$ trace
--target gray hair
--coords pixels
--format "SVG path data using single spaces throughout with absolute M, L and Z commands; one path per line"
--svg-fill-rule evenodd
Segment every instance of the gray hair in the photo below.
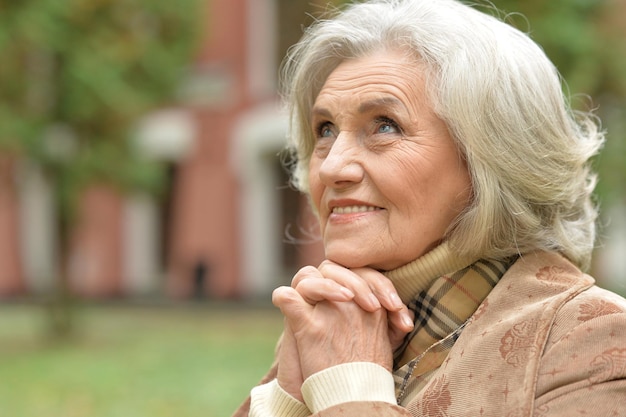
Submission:
M 448 230 L 445 237 L 454 250 L 465 255 L 495 258 L 502 258 L 541 249 L 558 251 L 583 269 L 589 268 L 595 237 L 595 224 L 598 211 L 591 198 L 597 180 L 590 168 L 590 159 L 602 146 L 604 137 L 593 114 L 572 111 L 561 89 L 561 80 L 557 70 L 544 53 L 526 34 L 493 17 L 454 0 L 375 0 L 352 5 L 329 20 L 320 20 L 307 29 L 301 41 L 291 48 L 282 68 L 282 92 L 289 111 L 290 124 L 289 139 L 294 153 L 293 182 L 303 193 L 308 193 L 308 167 L 314 144 L 310 115 L 313 104 L 327 77 L 344 60 L 368 55 L 381 50 L 400 49 L 416 56 L 427 68 L 426 88 L 435 112 L 446 124 L 460 152 L 467 162 L 472 180 L 473 201 Z

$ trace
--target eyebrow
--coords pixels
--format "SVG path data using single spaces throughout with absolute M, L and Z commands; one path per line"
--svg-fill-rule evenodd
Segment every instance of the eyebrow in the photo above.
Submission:
M 330 119 L 331 115 L 329 111 L 325 108 L 314 106 L 311 112 L 311 118 L 314 116 L 320 116 L 324 118 Z
M 380 108 L 381 107 L 402 107 L 403 103 L 398 99 L 394 97 L 385 97 L 383 98 L 379 98 L 366 101 L 359 105 L 358 112 L 362 114 L 367 113 Z
M 403 103 L 398 99 L 394 97 L 385 97 L 383 98 L 378 98 L 370 100 L 360 103 L 358 109 L 358 113 L 363 114 L 379 109 L 381 107 L 403 107 Z M 314 106 L 311 112 L 311 116 L 320 116 L 326 118 L 333 118 L 329 110 L 323 107 Z

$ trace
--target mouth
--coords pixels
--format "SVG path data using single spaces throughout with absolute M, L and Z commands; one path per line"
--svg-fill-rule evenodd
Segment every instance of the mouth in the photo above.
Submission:
M 361 205 L 355 205 L 353 206 L 333 207 L 331 212 L 334 214 L 348 214 L 363 213 L 377 211 L 382 210 L 382 208 L 373 206 Z

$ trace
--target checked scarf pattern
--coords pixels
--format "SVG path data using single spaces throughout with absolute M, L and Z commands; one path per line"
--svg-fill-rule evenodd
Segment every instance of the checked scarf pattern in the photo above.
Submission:
M 458 338 L 470 318 L 517 257 L 513 257 L 503 260 L 480 260 L 454 273 L 444 275 L 434 280 L 428 288 L 418 293 L 408 304 L 408 308 L 415 313 L 415 328 L 405 339 L 404 344 L 396 350 L 394 357 L 394 377 L 399 405 L 410 401 L 411 393 L 416 394 L 428 380 L 428 374 L 439 367 Z

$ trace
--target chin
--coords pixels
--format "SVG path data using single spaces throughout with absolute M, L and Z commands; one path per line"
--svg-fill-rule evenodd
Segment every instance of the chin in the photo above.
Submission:
M 367 258 L 356 256 L 352 253 L 326 253 L 326 259 L 342 266 L 349 269 L 362 268 L 370 268 L 375 269 L 379 271 L 383 271 L 394 268 L 385 268 L 384 266 L 387 264 L 391 264 L 391 262 L 372 262 L 371 258 Z
M 330 253 L 326 252 L 326 259 L 342 266 L 350 269 L 354 268 L 367 267 L 368 263 L 364 260 L 352 254 L 340 253 Z

